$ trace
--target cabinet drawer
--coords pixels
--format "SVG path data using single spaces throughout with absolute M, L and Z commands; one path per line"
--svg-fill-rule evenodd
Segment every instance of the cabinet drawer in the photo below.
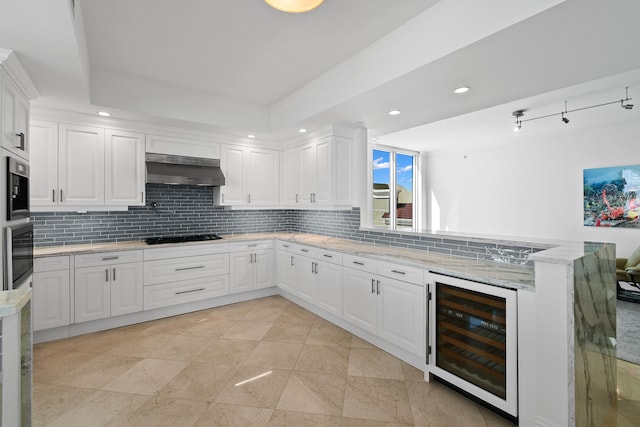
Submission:
M 200 278 L 171 283 L 160 284 L 144 287 L 144 310 L 148 310 L 207 299 L 223 296 L 229 294 L 229 275 L 220 275 L 222 276 Z
M 424 270 L 416 267 L 400 265 L 383 261 L 380 261 L 378 265 L 378 274 L 387 277 L 403 281 L 420 285 L 424 285 Z
M 82 267 L 106 265 L 110 265 L 124 263 L 142 262 L 143 258 L 143 252 L 139 249 L 134 251 L 119 251 L 100 253 L 80 255 L 75 255 L 75 267 Z
M 259 241 L 253 241 L 230 243 L 230 252 L 250 251 L 268 249 L 273 249 L 273 240 L 263 240 Z
M 278 241 L 277 248 L 282 251 L 292 252 L 296 252 L 300 250 L 299 249 L 300 245 L 286 241 Z
M 353 268 L 359 270 L 368 272 L 373 274 L 377 274 L 378 270 L 378 261 L 376 260 L 365 257 L 348 254 L 343 254 L 342 261 L 343 266 Z
M 321 249 L 316 249 L 315 252 L 314 257 L 321 260 L 335 264 L 342 265 L 343 255 L 341 252 L 327 250 Z
M 185 244 L 167 247 L 144 249 L 144 261 L 154 260 L 179 258 L 195 256 L 220 254 L 229 252 L 229 244 L 216 242 L 217 243 L 193 244 Z
M 34 273 L 50 271 L 55 271 L 69 269 L 70 264 L 70 260 L 69 256 L 53 256 L 55 257 L 34 258 Z
M 220 275 L 229 273 L 229 254 L 218 254 L 216 255 L 207 255 L 184 258 L 178 258 L 167 260 L 145 261 L 144 266 L 144 285 L 151 285 L 192 279 Z

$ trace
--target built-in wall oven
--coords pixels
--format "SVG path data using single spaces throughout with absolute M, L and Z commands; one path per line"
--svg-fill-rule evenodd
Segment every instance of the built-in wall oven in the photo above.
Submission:
M 429 282 L 431 297 L 429 302 L 431 355 L 429 362 L 429 373 L 435 376 L 506 413 L 512 417 L 517 417 L 517 334 L 516 291 L 499 287 L 432 273 Z
M 5 228 L 5 267 L 4 290 L 16 289 L 19 287 L 27 284 L 33 272 L 33 224 L 29 222 L 25 223 L 10 225 Z
M 7 157 L 7 176 L 6 203 L 7 207 L 6 218 L 8 221 L 24 218 L 28 218 L 30 214 L 29 193 L 29 166 L 24 162 L 11 157 Z

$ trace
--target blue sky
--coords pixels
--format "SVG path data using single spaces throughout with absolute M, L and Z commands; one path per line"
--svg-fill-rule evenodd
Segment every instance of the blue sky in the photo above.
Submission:
M 379 150 L 373 150 L 373 179 L 374 183 L 389 183 L 390 179 L 390 152 Z M 397 184 L 411 190 L 413 186 L 413 157 L 409 155 L 397 154 L 396 157 L 396 176 Z

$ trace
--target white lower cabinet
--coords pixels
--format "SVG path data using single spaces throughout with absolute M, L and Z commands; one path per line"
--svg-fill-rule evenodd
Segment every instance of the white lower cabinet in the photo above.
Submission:
M 33 329 L 36 331 L 70 325 L 70 285 L 69 256 L 51 257 L 34 259 L 34 267 L 32 293 Z
M 314 300 L 316 305 L 328 312 L 336 316 L 340 317 L 342 313 L 342 266 L 333 264 L 328 262 L 316 261 L 315 270 L 316 277 L 314 287 Z
M 273 241 L 261 241 L 259 242 L 251 242 L 235 243 L 231 245 L 230 262 L 230 293 L 237 293 L 274 286 L 274 264 Z
M 75 255 L 75 292 L 74 297 L 75 305 L 74 310 L 76 323 L 101 319 L 119 315 L 137 312 L 143 310 L 143 267 L 142 263 L 143 255 L 141 250 Z
M 144 310 L 149 310 L 229 295 L 229 245 L 224 243 L 179 247 L 144 249 Z
M 395 274 L 415 280 L 414 284 L 346 266 L 343 270 L 343 319 L 415 355 L 422 356 L 425 351 L 425 333 L 426 327 L 425 312 L 425 289 L 422 280 L 422 270 L 410 267 L 399 266 L 393 269 Z
M 289 252 L 283 252 L 279 248 L 277 258 L 277 278 L 278 276 L 277 286 L 284 290 L 295 294 L 297 291 L 295 272 L 295 257 L 293 253 Z

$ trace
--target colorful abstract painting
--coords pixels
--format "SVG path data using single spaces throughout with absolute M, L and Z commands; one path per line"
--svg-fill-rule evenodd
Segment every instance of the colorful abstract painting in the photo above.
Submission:
M 640 228 L 640 200 L 637 196 L 640 192 L 640 165 L 588 169 L 585 169 L 583 177 L 584 197 L 584 226 L 609 227 Z

